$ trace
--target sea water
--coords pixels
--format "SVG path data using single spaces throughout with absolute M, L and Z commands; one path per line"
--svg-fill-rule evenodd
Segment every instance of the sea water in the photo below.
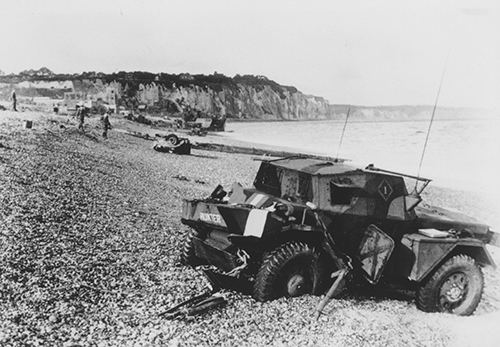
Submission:
M 340 142 L 344 121 L 302 121 L 300 122 L 240 122 L 227 124 L 227 136 L 235 139 L 270 145 L 283 146 L 300 151 L 312 152 L 324 155 L 335 156 L 350 159 L 356 165 L 363 167 L 372 163 L 377 167 L 413 175 L 417 174 L 426 136 L 429 126 L 429 121 L 355 121 L 347 123 L 341 146 Z M 435 120 L 429 134 L 429 139 L 422 165 L 420 175 L 432 179 L 434 185 L 482 193 L 500 198 L 500 120 L 496 119 L 490 120 Z

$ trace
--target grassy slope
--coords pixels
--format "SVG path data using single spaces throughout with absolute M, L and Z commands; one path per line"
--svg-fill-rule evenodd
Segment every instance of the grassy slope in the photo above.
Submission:
M 228 293 L 229 307 L 189 321 L 167 321 L 157 317 L 157 313 L 186 297 L 204 289 L 203 279 L 196 271 L 178 266 L 176 262 L 185 230 L 179 222 L 182 198 L 205 196 L 218 183 L 228 186 L 235 180 L 249 186 L 258 164 L 248 156 L 196 151 L 194 156 L 177 156 L 152 152 L 150 142 L 114 132 L 106 142 L 99 138 L 95 120 L 90 120 L 85 136 L 75 130 L 75 126 L 59 117 L 35 117 L 35 129 L 21 129 L 19 116 L 0 112 L 0 210 L 0 344 L 9 344 L 44 342 L 48 344 L 166 344 L 197 345 L 201 343 L 231 345 L 281 343 L 297 345 L 444 345 L 455 336 L 463 321 L 447 315 L 422 313 L 416 309 L 413 302 L 386 298 L 350 297 L 334 301 L 329 307 L 329 313 L 316 323 L 310 319 L 318 299 L 308 296 L 290 300 L 284 299 L 262 304 L 236 293 Z M 489 273 L 486 297 L 479 310 L 480 314 L 498 310 L 498 275 Z M 457 192 L 436 190 L 428 197 L 451 203 L 466 200 Z M 172 178 L 178 175 L 185 176 L 188 181 Z M 491 313 L 473 319 L 487 318 Z

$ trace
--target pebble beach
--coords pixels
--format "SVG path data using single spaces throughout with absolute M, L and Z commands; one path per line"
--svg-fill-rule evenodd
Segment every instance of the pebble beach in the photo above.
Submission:
M 83 133 L 77 130 L 76 120 L 66 116 L 0 111 L 0 345 L 67 346 L 144 346 L 159 345 L 182 346 L 216 345 L 233 346 L 273 345 L 300 346 L 473 346 L 480 340 L 482 346 L 499 345 L 500 333 L 492 326 L 500 321 L 500 276 L 497 269 L 485 269 L 485 290 L 482 301 L 474 316 L 462 317 L 417 311 L 412 295 L 402 298 L 389 295 L 347 295 L 332 302 L 318 322 L 312 319 L 319 297 L 282 298 L 272 302 L 260 303 L 245 295 L 231 291 L 221 292 L 229 302 L 226 307 L 189 319 L 167 320 L 158 315 L 164 310 L 193 295 L 204 291 L 206 282 L 199 271 L 179 265 L 178 258 L 187 229 L 180 222 L 182 199 L 206 197 L 219 183 L 228 188 L 235 181 L 250 187 L 259 164 L 251 155 L 194 150 L 189 157 L 152 151 L 152 142 L 123 133 L 119 128 L 142 126 L 111 119 L 117 126 L 109 132 L 107 141 L 102 138 L 98 118 L 89 118 Z M 499 208 L 490 205 L 477 193 L 430 186 L 423 197 L 428 203 L 452 207 L 483 220 L 493 220 Z M 495 261 L 500 265 L 500 251 L 489 247 Z M 27 129 L 23 126 L 26 119 L 33 120 L 33 129 Z M 220 136 L 214 136 L 207 141 L 232 141 Z M 144 128 L 144 132 L 156 132 L 155 128 Z

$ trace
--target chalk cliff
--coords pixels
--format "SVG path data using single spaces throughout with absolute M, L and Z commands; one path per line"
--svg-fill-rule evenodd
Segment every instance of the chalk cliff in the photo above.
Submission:
M 140 103 L 152 106 L 165 104 L 170 105 L 168 109 L 172 111 L 179 110 L 185 105 L 206 112 L 225 116 L 229 118 L 246 119 L 275 119 L 288 120 L 311 119 L 324 119 L 331 117 L 329 104 L 324 98 L 306 95 L 298 91 L 292 91 L 285 89 L 276 91 L 269 86 L 256 87 L 238 83 L 234 88 L 222 87 L 218 90 L 196 86 L 179 86 L 165 87 L 153 83 L 146 85 L 141 85 L 136 96 Z M 125 93 L 120 93 L 122 99 Z
M 321 97 L 307 95 L 290 86 L 283 86 L 263 76 L 241 75 L 230 77 L 216 73 L 209 75 L 173 74 L 138 72 L 122 72 L 111 74 L 88 72 L 72 75 L 40 74 L 37 70 L 29 71 L 19 75 L 0 76 L 0 98 L 6 98 L 12 89 L 16 89 L 18 95 L 34 98 L 38 96 L 49 97 L 53 94 L 54 99 L 61 98 L 64 92 L 72 91 L 91 95 L 112 89 L 116 96 L 116 105 L 131 109 L 136 109 L 145 104 L 150 112 L 165 114 L 174 114 L 180 112 L 188 106 L 193 109 L 234 119 L 299 120 L 332 118 L 333 113 L 328 101 Z

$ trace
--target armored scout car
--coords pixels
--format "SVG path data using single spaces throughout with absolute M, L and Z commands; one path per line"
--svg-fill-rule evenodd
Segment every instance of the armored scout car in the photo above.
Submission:
M 260 301 L 272 300 L 281 296 L 298 296 L 306 293 L 323 294 L 332 281 L 331 274 L 344 269 L 352 276 L 346 276 L 345 280 L 359 280 L 371 285 L 380 284 L 399 285 L 416 290 L 416 305 L 422 310 L 432 312 L 448 312 L 460 315 L 471 315 L 481 300 L 484 282 L 481 266 L 495 265 L 485 246 L 487 243 L 499 245 L 499 234 L 495 233 L 487 226 L 457 212 L 422 204 L 420 195 L 431 180 L 374 168 L 373 164 L 363 169 L 334 160 L 327 161 L 309 157 L 289 157 L 262 161 L 252 188 L 244 188 L 235 182 L 228 196 L 220 185 L 210 197 L 202 200 L 186 200 L 183 205 L 182 222 L 191 228 L 181 254 L 181 261 L 192 266 L 211 264 L 231 275 L 243 276 L 253 282 L 253 297 Z M 407 186 L 409 181 L 416 183 L 410 194 Z

